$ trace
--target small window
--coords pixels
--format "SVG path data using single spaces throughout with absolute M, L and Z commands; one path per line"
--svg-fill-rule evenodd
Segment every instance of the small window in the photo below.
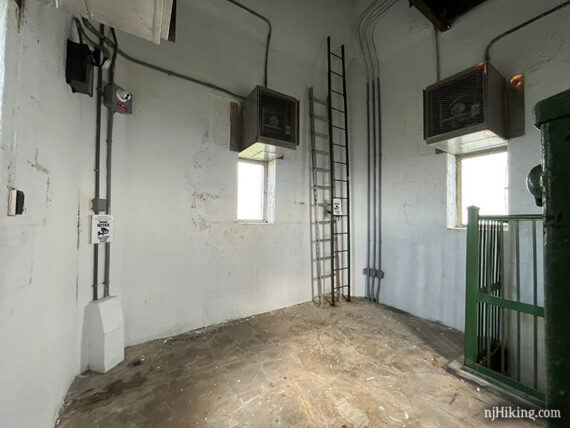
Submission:
M 467 222 L 467 207 L 472 206 L 480 207 L 480 215 L 508 215 L 508 156 L 506 151 L 492 153 L 457 156 L 456 163 L 458 226 L 464 226 Z
M 237 209 L 237 220 L 247 222 L 264 222 L 273 223 L 274 167 L 273 162 L 262 162 L 238 160 L 238 186 Z

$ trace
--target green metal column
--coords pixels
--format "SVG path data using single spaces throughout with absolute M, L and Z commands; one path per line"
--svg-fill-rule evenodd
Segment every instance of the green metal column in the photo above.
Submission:
M 464 364 L 467 365 L 475 363 L 477 359 L 477 315 L 477 294 L 479 287 L 479 277 L 480 273 L 479 264 L 479 229 L 478 222 L 479 208 L 471 206 L 468 210 L 467 245 L 466 264 L 466 289 L 465 312 L 464 358 Z
M 542 150 L 544 206 L 544 269 L 546 372 L 547 387 L 546 392 L 546 406 L 550 409 L 557 409 L 561 411 L 562 419 L 548 421 L 551 427 L 568 427 L 570 423 L 570 249 L 570 89 L 538 103 L 535 107 L 535 121 L 542 134 Z

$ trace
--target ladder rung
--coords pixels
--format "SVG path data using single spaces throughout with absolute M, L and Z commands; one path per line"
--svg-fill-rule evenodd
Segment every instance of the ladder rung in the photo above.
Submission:
M 333 235 L 346 235 L 349 233 L 347 232 L 335 232 L 337 233 L 333 233 Z
M 312 117 L 315 119 L 317 119 L 328 123 L 328 119 L 324 117 L 318 115 L 314 115 L 313 113 Z
M 344 112 L 346 111 L 338 109 L 334 107 L 331 107 L 331 109 L 342 113 L 346 113 Z
M 333 163 L 345 165 L 347 165 L 347 164 L 346 162 L 334 161 L 333 162 Z
M 319 221 L 318 224 L 330 224 L 330 221 Z
M 346 200 L 349 198 L 345 197 L 339 197 L 333 196 L 333 199 L 339 199 Z
M 327 139 L 330 137 L 326 134 L 317 132 L 314 132 L 313 135 L 316 136 L 324 138 L 328 138 Z
M 330 278 L 331 276 L 331 274 L 323 274 L 325 275 L 321 275 L 320 277 L 317 277 L 317 279 L 323 279 Z
M 331 51 L 329 51 L 329 54 L 334 56 L 338 58 L 339 59 L 343 60 L 343 57 L 338 55 L 335 53 Z
M 335 217 L 348 217 L 348 215 L 335 215 Z
M 331 258 L 331 256 L 324 256 L 326 257 L 321 257 L 314 260 L 317 261 L 332 259 Z
M 329 156 L 329 152 L 320 150 L 313 150 L 313 153 L 321 155 L 324 155 Z
M 333 93 L 338 94 L 336 95 L 344 96 L 344 93 L 336 91 L 336 90 L 331 89 L 330 91 Z
M 320 104 L 328 106 L 328 102 L 321 100 L 317 98 L 312 98 L 312 101 Z
M 313 242 L 329 242 L 332 240 L 329 238 L 324 238 L 320 239 L 317 239 Z M 335 239 L 336 241 L 336 238 Z
M 335 126 L 337 125 L 332 125 L 332 127 L 340 130 L 344 130 L 345 132 L 346 128 L 337 126 Z
M 340 77 L 344 77 L 344 75 L 343 75 L 332 70 L 330 71 L 332 75 L 333 74 L 336 75 Z
M 332 143 L 332 145 L 341 147 L 346 148 L 346 146 L 344 145 L 339 144 L 335 143 Z
M 319 189 L 324 189 L 329 190 L 330 188 L 330 186 L 321 185 L 317 185 L 312 187 Z
M 335 269 L 335 271 L 347 270 L 348 268 L 349 267 L 345 267 L 341 268 Z
M 342 285 L 344 286 L 335 287 L 335 291 L 336 290 L 349 287 L 349 285 Z
M 349 180 L 337 179 L 333 179 L 333 181 L 343 182 L 347 183 L 348 181 Z
M 333 251 L 333 253 L 339 253 L 348 252 L 348 250 L 336 250 L 338 251 Z
M 327 172 L 331 171 L 329 169 L 316 167 L 317 168 L 313 168 L 315 171 L 320 172 Z

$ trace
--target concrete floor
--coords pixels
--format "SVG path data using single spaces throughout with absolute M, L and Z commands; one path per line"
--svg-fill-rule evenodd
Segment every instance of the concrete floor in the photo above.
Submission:
M 309 303 L 127 348 L 126 361 L 105 375 L 89 373 L 78 377 L 70 389 L 57 422 L 57 427 L 257 427 L 280 426 L 294 427 L 391 426 L 430 427 L 483 426 L 491 423 L 483 418 L 484 409 L 497 405 L 506 405 L 505 401 L 457 378 L 445 371 L 446 364 L 462 353 L 462 333 L 389 308 L 357 300 L 334 307 L 318 308 Z M 527 426 L 527 421 L 494 421 L 493 426 Z

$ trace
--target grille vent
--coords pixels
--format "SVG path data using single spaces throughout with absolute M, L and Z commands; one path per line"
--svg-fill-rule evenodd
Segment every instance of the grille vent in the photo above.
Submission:
M 292 142 L 294 134 L 294 123 L 296 111 L 295 103 L 285 99 L 269 94 L 262 94 L 260 96 L 260 109 L 259 109 L 261 128 L 261 136 L 287 142 Z
M 462 76 L 445 84 L 439 85 L 426 93 L 429 108 L 427 120 L 429 137 L 459 130 L 485 123 L 485 67 L 483 65 Z

